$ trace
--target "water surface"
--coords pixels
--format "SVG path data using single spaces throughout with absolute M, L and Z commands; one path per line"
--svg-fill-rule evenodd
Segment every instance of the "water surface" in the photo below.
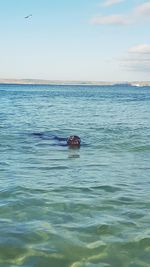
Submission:
M 0 266 L 5 267 L 50 267 L 148 267 L 150 263 L 150 144 L 150 87 L 110 86 L 55 86 L 33 85 L 0 85 L 0 201 Z M 81 149 L 70 149 L 51 138 L 39 138 L 32 134 L 40 132 L 50 136 L 66 137 L 72 134 L 79 135 L 82 141 Z

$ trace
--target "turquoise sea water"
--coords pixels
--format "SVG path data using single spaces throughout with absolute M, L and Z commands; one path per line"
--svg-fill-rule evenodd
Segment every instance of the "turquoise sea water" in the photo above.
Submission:
M 98 87 L 88 86 L 0 85 L 0 267 L 7 267 L 146 267 L 150 267 L 150 87 L 113 86 Z M 81 149 L 70 149 L 52 138 L 43 138 L 33 135 L 33 133 L 42 133 L 46 136 L 53 136 L 66 137 L 72 134 L 80 135 L 82 142 Z

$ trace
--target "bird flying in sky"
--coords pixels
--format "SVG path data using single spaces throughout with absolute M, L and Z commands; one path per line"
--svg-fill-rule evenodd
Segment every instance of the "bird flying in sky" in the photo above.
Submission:
M 33 16 L 31 15 L 33 14 L 31 14 L 26 16 L 23 18 L 27 19 Z

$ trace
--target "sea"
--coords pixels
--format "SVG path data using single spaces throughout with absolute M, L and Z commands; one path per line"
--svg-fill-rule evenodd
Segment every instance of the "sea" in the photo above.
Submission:
M 150 267 L 150 87 L 141 87 L 117 84 L 113 86 L 61 85 L 15 85 L 0 84 L 0 91 L 0 267 Z M 70 148 L 56 138 L 66 138 L 72 135 L 78 135 L 81 139 L 81 148 Z

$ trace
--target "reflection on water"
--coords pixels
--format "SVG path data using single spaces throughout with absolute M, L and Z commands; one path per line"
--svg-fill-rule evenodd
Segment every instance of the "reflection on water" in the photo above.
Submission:
M 0 130 L 0 218 L 0 266 L 5 267 L 15 266 L 30 267 L 123 267 L 149 267 L 150 259 L 150 215 L 149 211 L 150 205 L 149 182 L 150 141 L 149 143 L 150 88 L 117 87 L 41 86 L 6 86 L 0 85 L 0 92 Z M 80 149 L 71 149 L 57 140 L 48 136 L 59 136 L 64 138 L 73 134 L 80 135 L 82 142 Z M 32 134 L 34 133 L 45 133 L 45 139 Z
M 68 151 L 68 158 L 80 158 L 80 150 L 79 149 L 81 148 L 74 147 L 73 148 L 69 148 Z

